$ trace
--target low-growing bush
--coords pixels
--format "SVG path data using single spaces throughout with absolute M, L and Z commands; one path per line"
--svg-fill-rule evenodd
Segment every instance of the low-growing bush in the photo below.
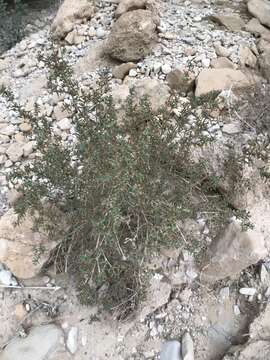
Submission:
M 23 1 L 19 0 L 14 0 L 14 2 L 7 2 L 4 0 L 0 0 L 0 15 L 1 13 L 0 22 L 0 53 L 5 51 L 9 49 L 13 46 L 18 42 L 21 41 L 24 36 L 25 32 L 25 25 L 23 19 L 27 12 L 27 5 Z
M 11 92 L 2 88 L 2 93 L 9 101 L 10 107 L 24 118 L 28 118 L 31 123 L 39 152 L 35 159 L 23 167 L 18 167 L 9 178 L 22 194 L 14 208 L 21 219 L 27 212 L 39 215 L 37 225 L 46 229 L 54 237 L 63 239 L 51 257 L 60 270 L 72 273 L 77 281 L 78 295 L 83 303 L 101 303 L 108 309 L 116 311 L 119 318 L 124 318 L 134 310 L 143 296 L 147 281 L 145 270 L 150 255 L 163 247 L 175 246 L 188 249 L 195 255 L 202 251 L 205 244 L 185 233 L 185 219 L 196 218 L 199 212 L 206 220 L 212 237 L 216 234 L 234 211 L 217 191 L 217 177 L 208 177 L 206 160 L 193 158 L 193 150 L 214 140 L 208 133 L 207 115 L 215 105 L 215 94 L 181 104 L 178 94 L 173 94 L 162 108 L 154 112 L 148 98 L 137 99 L 132 90 L 121 111 L 116 109 L 110 92 L 108 74 L 104 71 L 95 87 L 83 88 L 74 78 L 71 70 L 58 50 L 43 60 L 49 68 L 48 83 L 50 91 L 65 98 L 65 110 L 69 112 L 74 126 L 74 136 L 66 142 L 57 134 L 50 119 L 41 114 L 38 105 L 34 112 L 27 112 L 16 102 Z M 63 220 L 66 225 L 64 231 L 62 226 Z

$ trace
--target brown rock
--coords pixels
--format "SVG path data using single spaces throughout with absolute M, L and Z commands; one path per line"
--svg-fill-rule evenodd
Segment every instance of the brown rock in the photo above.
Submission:
M 83 0 L 65 0 L 60 7 L 54 20 L 52 26 L 52 32 L 55 37 L 61 39 L 65 38 L 68 33 L 73 30 L 75 24 L 89 19 L 93 16 L 95 9 L 93 1 Z
M 123 80 L 128 74 L 130 70 L 136 68 L 136 64 L 135 64 L 132 62 L 127 62 L 129 63 L 124 63 L 118 66 L 115 66 L 112 73 L 115 78 Z
M 33 226 L 33 222 L 29 216 L 26 216 L 19 225 L 15 225 L 18 219 L 13 209 L 11 209 L 6 213 L 4 214 L 0 220 L 0 262 L 5 263 L 12 273 L 19 278 L 30 278 L 38 274 L 42 266 L 46 261 L 48 259 L 49 253 L 55 245 L 55 242 L 49 241 L 46 235 L 32 230 Z M 39 260 L 38 262 L 33 262 L 34 254 L 34 249 L 42 249 Z
M 207 263 L 202 270 L 201 277 L 202 281 L 213 283 L 227 277 L 232 277 L 239 274 L 241 271 L 263 259 L 267 254 L 267 250 L 265 247 L 264 238 L 261 233 L 254 230 L 242 231 L 240 224 L 236 222 L 232 222 L 212 246 L 210 252 Z
M 194 80 L 190 79 L 186 74 L 177 69 L 176 69 L 172 71 L 167 75 L 166 80 L 169 86 L 172 90 L 176 90 L 185 93 L 187 93 L 193 89 L 194 85 Z
M 217 91 L 228 90 L 232 88 L 239 88 L 248 86 L 251 84 L 251 80 L 246 77 L 244 73 L 239 70 L 227 69 L 204 69 L 199 75 L 196 80 L 196 88 L 195 95 L 200 96 L 208 93 L 212 91 Z
M 158 20 L 149 10 L 135 10 L 134 11 L 125 13 L 117 20 L 113 27 L 105 45 L 104 50 L 105 53 L 113 58 L 126 62 L 133 61 L 137 61 L 150 54 L 157 41 L 157 36 L 156 31 Z

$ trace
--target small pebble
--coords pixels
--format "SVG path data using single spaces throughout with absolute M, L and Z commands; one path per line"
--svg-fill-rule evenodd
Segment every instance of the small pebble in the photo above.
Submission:
M 256 294 L 257 290 L 254 288 L 241 288 L 239 291 L 240 294 L 247 296 L 254 296 Z

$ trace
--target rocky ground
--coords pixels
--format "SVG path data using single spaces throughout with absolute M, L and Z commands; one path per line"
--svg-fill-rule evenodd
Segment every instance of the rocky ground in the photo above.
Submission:
M 40 274 L 40 269 L 54 245 L 42 234 L 33 233 L 30 218 L 18 227 L 14 227 L 15 217 L 11 207 L 18 195 L 6 178 L 15 165 L 23 165 L 38 155 L 35 140 L 31 135 L 31 125 L 8 108 L 4 99 L 0 99 L 0 243 L 0 291 L 0 344 L 2 349 L 0 360 L 15 359 L 81 359 L 159 359 L 165 360 L 270 359 L 269 334 L 270 262 L 268 258 L 270 247 L 270 190 L 254 174 L 254 187 L 241 198 L 251 214 L 251 219 L 256 225 L 254 230 L 242 234 L 237 223 L 233 221 L 211 249 L 209 261 L 199 270 L 189 252 L 165 248 L 163 254 L 153 257 L 149 269 L 152 275 L 146 299 L 134 317 L 122 323 L 96 308 L 79 305 L 72 281 L 64 274 L 57 274 L 52 267 L 46 274 Z M 209 120 L 208 136 L 214 136 L 218 145 L 222 147 L 226 142 L 243 143 L 254 134 L 254 129 L 243 130 L 240 109 L 231 110 L 230 103 L 234 98 L 232 91 L 257 83 L 269 97 L 270 63 L 270 4 L 268 0 L 232 1 L 201 0 L 160 2 L 142 0 L 100 1 L 95 6 L 85 1 L 65 0 L 58 13 L 52 8 L 34 21 L 31 34 L 0 57 L 0 84 L 9 85 L 17 100 L 29 110 L 33 110 L 36 103 L 41 107 L 39 111 L 53 121 L 55 131 L 67 142 L 72 142 L 75 136 L 72 121 L 61 106 L 69 100 L 47 92 L 45 64 L 38 57 L 38 53 L 49 51 L 51 32 L 66 49 L 66 57 L 83 87 L 91 86 L 99 76 L 99 69 L 106 67 L 110 69 L 113 98 L 119 106 L 134 84 L 138 96 L 148 93 L 154 108 L 165 102 L 171 88 L 182 92 L 182 102 L 189 101 L 189 93 L 195 90 L 196 96 L 215 90 L 221 91 L 222 104 Z M 187 224 L 200 240 L 208 236 L 207 227 L 202 218 Z M 47 248 L 38 265 L 33 263 L 33 248 L 37 245 Z M 177 340 L 171 343 L 159 354 L 165 340 Z M 212 151 L 213 163 L 218 160 Z M 223 115 L 223 108 L 230 109 Z

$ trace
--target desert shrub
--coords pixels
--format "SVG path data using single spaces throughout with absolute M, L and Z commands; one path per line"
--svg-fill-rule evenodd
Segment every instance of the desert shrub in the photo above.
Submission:
M 137 99 L 132 90 L 121 111 L 116 109 L 110 91 L 108 73 L 103 71 L 95 87 L 83 88 L 75 79 L 60 50 L 56 50 L 42 60 L 48 65 L 48 84 L 50 91 L 65 97 L 65 110 L 69 112 L 76 132 L 73 138 L 65 142 L 58 136 L 50 119 L 42 115 L 37 105 L 34 112 L 27 112 L 16 102 L 11 92 L 3 88 L 1 93 L 9 100 L 9 106 L 24 118 L 28 118 L 32 126 L 39 153 L 35 160 L 15 170 L 10 177 L 11 182 L 23 194 L 15 205 L 15 210 L 21 219 L 27 212 L 37 215 L 37 227 L 43 227 L 54 237 L 63 239 L 52 256 L 60 271 L 68 271 L 74 275 L 77 283 L 79 297 L 83 303 L 101 303 L 108 309 L 117 311 L 118 318 L 124 318 L 134 310 L 143 296 L 146 279 L 145 267 L 150 255 L 163 247 L 175 246 L 189 249 L 195 255 L 201 252 L 206 244 L 191 238 L 185 231 L 184 223 L 186 219 L 196 218 L 199 212 L 206 220 L 212 236 L 219 231 L 233 211 L 217 189 L 218 177 L 207 175 L 207 165 L 204 159 L 193 159 L 193 150 L 214 140 L 207 131 L 208 126 L 207 115 L 215 106 L 215 94 L 182 104 L 177 94 L 173 94 L 162 108 L 154 112 L 148 98 Z M 65 222 L 65 228 L 59 226 Z
M 1 13 L 0 22 L 0 53 L 7 50 L 16 44 L 17 42 L 21 41 L 24 36 L 24 32 L 25 24 L 23 23 L 23 19 L 27 12 L 27 5 L 23 1 L 19 0 L 10 1 L 0 0 L 0 15 Z

